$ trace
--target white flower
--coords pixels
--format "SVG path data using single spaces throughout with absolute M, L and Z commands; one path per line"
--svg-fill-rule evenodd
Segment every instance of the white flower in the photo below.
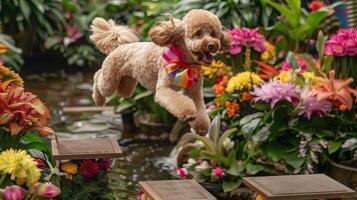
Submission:
M 187 164 L 183 164 L 183 166 L 184 168 L 188 168 L 197 163 L 196 162 L 194 159 L 190 158 L 189 157 L 188 162 Z
M 347 140 L 346 140 L 344 144 L 343 143 L 342 148 L 349 149 L 351 149 L 356 143 L 357 145 L 357 139 L 356 138 L 352 138 Z
M 228 152 L 234 147 L 235 143 L 235 142 L 231 140 L 231 139 L 227 137 L 224 141 L 223 144 L 224 149 Z
M 204 143 L 202 141 L 198 140 L 196 140 L 194 144 L 195 147 L 199 148 L 203 148 L 204 147 Z
M 197 172 L 201 172 L 209 168 L 210 168 L 210 166 L 208 162 L 207 161 L 203 161 L 201 164 L 196 166 L 195 169 Z

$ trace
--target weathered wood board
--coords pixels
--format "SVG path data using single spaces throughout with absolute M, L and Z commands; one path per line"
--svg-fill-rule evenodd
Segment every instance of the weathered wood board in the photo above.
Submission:
M 246 177 L 242 179 L 244 183 L 255 191 L 262 195 L 268 200 L 305 200 L 312 199 L 335 198 L 344 198 L 357 197 L 357 193 L 353 190 L 340 183 L 329 177 L 323 174 L 314 174 L 310 175 L 296 175 L 276 176 L 254 177 Z
M 122 152 L 120 148 L 116 138 L 96 138 L 92 139 L 80 139 L 52 140 L 51 142 L 53 158 L 56 160 L 73 160 L 88 159 L 111 158 L 121 157 L 120 156 Z
M 216 200 L 216 198 L 207 191 L 199 184 L 193 180 L 169 180 L 167 181 L 149 181 L 139 182 L 139 186 L 148 197 L 153 200 Z

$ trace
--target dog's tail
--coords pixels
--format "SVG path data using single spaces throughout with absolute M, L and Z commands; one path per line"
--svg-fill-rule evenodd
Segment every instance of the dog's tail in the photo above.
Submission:
M 138 42 L 139 38 L 128 28 L 124 26 L 116 25 L 114 21 L 113 20 L 109 20 L 107 21 L 102 18 L 95 18 L 92 23 L 91 28 L 92 34 L 90 37 L 90 39 L 102 53 L 107 54 L 107 55 L 120 45 L 128 43 Z

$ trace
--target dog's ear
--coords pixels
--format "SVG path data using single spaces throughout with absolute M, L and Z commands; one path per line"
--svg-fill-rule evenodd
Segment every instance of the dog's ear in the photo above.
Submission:
M 220 38 L 221 46 L 221 50 L 229 50 L 231 45 L 231 35 L 228 33 L 224 31 L 222 31 L 221 34 Z
M 179 41 L 179 39 L 184 37 L 184 29 L 182 25 L 182 21 L 177 19 L 174 19 L 172 15 L 170 14 L 166 14 L 169 20 L 167 21 L 161 21 L 153 27 L 150 29 L 149 34 L 150 39 L 157 45 L 160 46 L 167 46 L 174 43 Z

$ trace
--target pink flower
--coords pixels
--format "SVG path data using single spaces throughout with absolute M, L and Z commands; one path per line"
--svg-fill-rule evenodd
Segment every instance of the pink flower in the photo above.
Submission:
M 302 73 L 307 69 L 308 65 L 306 61 L 302 58 L 298 56 L 295 56 L 295 58 L 297 62 L 299 69 L 299 73 Z M 291 69 L 291 65 L 286 61 L 285 61 L 282 63 L 281 70 L 288 71 Z
M 177 171 L 177 175 L 181 177 L 182 178 L 187 178 L 188 176 L 188 172 L 186 168 L 178 168 Z
M 324 51 L 326 55 L 341 56 L 356 56 L 357 54 L 357 29 L 355 28 L 351 28 L 347 29 L 339 29 L 336 35 L 331 36 L 329 40 L 325 42 L 325 49 Z
M 217 177 L 222 177 L 224 174 L 223 169 L 218 167 L 212 170 L 212 174 Z
M 251 48 L 253 48 L 255 51 L 262 52 L 266 50 L 266 48 L 263 43 L 265 39 L 263 35 L 259 34 L 259 30 L 258 28 L 254 29 L 250 29 L 244 28 L 238 29 L 237 28 L 230 30 L 226 30 L 232 37 L 230 53 L 232 55 L 240 53 L 242 47 Z
M 72 43 L 77 41 L 78 40 L 84 35 L 83 33 L 78 31 L 78 26 L 76 25 L 71 26 L 67 25 L 65 25 L 66 36 L 63 41 L 65 46 L 67 46 Z
M 301 88 L 293 84 L 289 83 L 280 83 L 275 80 L 273 80 L 269 82 L 264 84 L 260 87 L 254 86 L 254 90 L 252 93 L 255 97 L 253 98 L 253 102 L 262 101 L 269 103 L 270 103 L 273 108 L 277 102 L 284 100 L 291 102 L 293 104 L 297 104 L 299 101 L 300 94 L 301 92 Z
M 60 190 L 59 188 L 51 183 L 36 183 L 35 185 L 31 187 L 30 192 L 34 195 L 45 198 L 53 198 L 59 195 L 61 191 Z
M 329 102 L 325 100 L 317 100 L 316 96 L 310 95 L 308 97 L 304 99 L 303 104 L 300 109 L 299 115 L 305 116 L 309 119 L 310 119 L 312 114 L 314 114 L 318 116 L 319 117 L 326 114 L 331 111 L 332 104 Z
M 16 185 L 11 185 L 13 186 L 9 186 L 5 187 L 4 192 L 3 190 L 4 194 L 5 200 L 21 200 L 23 199 L 25 190 L 21 187 Z

